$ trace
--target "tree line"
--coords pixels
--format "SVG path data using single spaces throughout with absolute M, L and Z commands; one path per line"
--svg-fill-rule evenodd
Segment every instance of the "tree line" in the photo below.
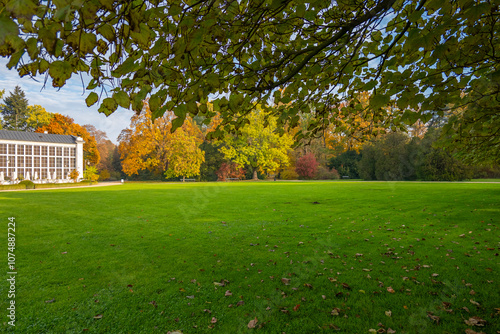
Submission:
M 97 129 L 92 125 L 81 126 L 68 116 L 48 112 L 40 106 L 29 106 L 23 91 L 17 86 L 9 96 L 5 96 L 0 109 L 3 117 L 1 125 L 6 129 L 78 135 L 85 139 L 84 152 L 88 170 L 95 169 L 101 180 L 127 178 L 133 180 L 175 180 L 191 178 L 201 181 L 210 181 L 234 179 L 336 179 L 343 178 L 373 180 L 423 180 L 452 181 L 468 179 L 475 177 L 500 177 L 500 172 L 497 164 L 472 164 L 464 159 L 447 145 L 447 127 L 451 119 L 456 115 L 456 111 L 433 117 L 425 123 L 421 121 L 404 128 L 388 129 L 369 112 L 369 92 L 362 92 L 348 104 L 329 109 L 328 117 L 336 119 L 316 136 L 307 135 L 307 131 L 316 120 L 308 113 L 301 114 L 296 127 L 279 127 L 278 119 L 269 108 L 258 105 L 254 110 L 245 114 L 236 113 L 234 117 L 234 127 L 222 135 L 212 136 L 222 121 L 218 116 L 210 118 L 201 116 L 187 117 L 181 126 L 172 132 L 176 116 L 173 112 L 167 112 L 162 116 L 154 119 L 148 99 L 144 101 L 142 111 L 131 118 L 130 126 L 120 133 L 118 146 L 109 140 L 105 132 Z M 346 107 L 352 112 L 347 115 L 339 110 Z M 213 105 L 207 102 L 207 109 L 213 111 Z M 246 125 L 236 129 L 238 122 L 242 122 Z M 392 106 L 385 106 L 390 111 Z

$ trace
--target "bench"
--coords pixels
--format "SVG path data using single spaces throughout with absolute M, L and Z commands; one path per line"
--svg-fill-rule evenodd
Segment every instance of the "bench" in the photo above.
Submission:
M 349 176 L 342 176 L 342 179 L 349 179 Z
M 239 178 L 226 178 L 226 181 L 232 180 L 230 181 L 241 180 Z
M 184 182 L 191 182 L 189 181 L 194 182 L 197 180 L 195 179 L 185 179 L 181 181 Z

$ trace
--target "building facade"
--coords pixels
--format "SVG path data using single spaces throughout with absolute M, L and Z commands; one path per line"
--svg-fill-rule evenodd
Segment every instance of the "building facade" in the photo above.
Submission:
M 83 156 L 83 146 L 84 142 L 82 138 L 70 135 L 62 135 L 16 131 L 0 130 L 0 179 L 8 180 L 12 182 L 21 179 L 29 179 L 35 182 L 44 182 L 70 179 L 68 174 L 74 170 L 78 171 L 79 178 L 82 178 L 84 165 Z

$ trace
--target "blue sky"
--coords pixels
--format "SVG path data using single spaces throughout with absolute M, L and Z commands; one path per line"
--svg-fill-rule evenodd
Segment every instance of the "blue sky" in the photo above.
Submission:
M 84 92 L 80 76 L 73 75 L 71 79 L 67 81 L 66 85 L 59 90 L 53 87 L 49 80 L 43 89 L 43 84 L 44 77 L 36 77 L 38 82 L 28 77 L 20 78 L 16 70 L 10 70 L 6 67 L 7 59 L 0 57 L 0 90 L 5 90 L 5 96 L 9 95 L 9 92 L 14 90 L 15 86 L 19 85 L 25 93 L 30 105 L 40 105 L 50 112 L 63 114 L 72 117 L 79 125 L 92 124 L 98 129 L 106 132 L 110 140 L 117 144 L 117 138 L 122 130 L 128 127 L 133 113 L 131 110 L 127 110 L 120 108 L 108 117 L 99 113 L 97 104 L 91 107 L 87 107 L 85 101 L 88 92 Z

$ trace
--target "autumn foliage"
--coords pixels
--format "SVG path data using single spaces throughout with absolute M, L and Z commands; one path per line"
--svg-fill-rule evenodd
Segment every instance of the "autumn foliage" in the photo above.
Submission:
M 299 176 L 304 179 L 312 179 L 316 176 L 317 170 L 319 164 L 316 159 L 313 153 L 309 153 L 297 159 L 296 167 L 296 171 Z
M 49 124 L 43 126 L 38 128 L 35 132 L 42 133 L 46 131 L 51 134 L 68 135 L 78 136 L 82 138 L 85 142 L 83 146 L 84 154 L 84 159 L 94 165 L 98 164 L 100 160 L 100 156 L 95 138 L 82 126 L 74 122 L 73 118 L 56 113 L 55 113 L 52 118 Z
M 227 178 L 231 178 L 244 179 L 245 177 L 245 171 L 244 169 L 239 167 L 236 163 L 230 162 L 225 162 L 221 164 L 221 166 L 216 173 L 217 176 L 219 181 L 226 181 Z
M 123 171 L 128 175 L 138 174 L 140 170 L 148 170 L 158 174 L 165 174 L 166 178 L 179 177 L 191 177 L 199 174 L 201 164 L 204 160 L 204 152 L 198 147 L 203 141 L 201 132 L 190 118 L 187 118 L 182 126 L 171 134 L 172 122 L 175 118 L 173 112 L 166 112 L 164 116 L 153 121 L 149 105 L 146 101 L 141 113 L 133 116 L 131 120 L 131 127 L 123 130 L 119 138 L 119 151 L 121 155 Z

